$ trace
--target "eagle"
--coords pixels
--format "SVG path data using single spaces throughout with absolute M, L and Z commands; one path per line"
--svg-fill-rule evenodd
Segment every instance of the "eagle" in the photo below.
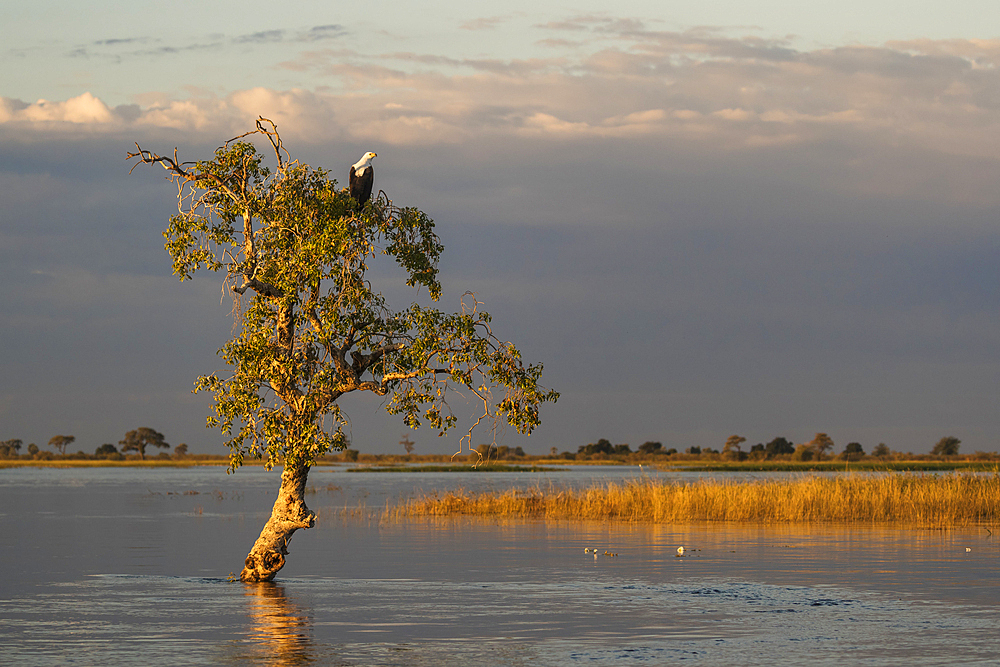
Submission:
M 362 206 L 370 199 L 372 191 L 374 178 L 374 171 L 370 161 L 378 155 L 373 152 L 367 152 L 358 162 L 351 167 L 349 180 L 350 190 L 350 195 Z

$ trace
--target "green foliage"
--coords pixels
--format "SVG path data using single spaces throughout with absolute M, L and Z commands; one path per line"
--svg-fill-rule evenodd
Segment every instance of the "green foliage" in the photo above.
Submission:
M 817 460 L 821 460 L 824 453 L 834 447 L 834 441 L 825 433 L 816 433 L 813 439 L 808 443 L 807 443 L 815 454 Z
M 843 458 L 850 461 L 855 461 L 860 459 L 865 453 L 861 444 L 856 442 L 852 442 L 847 444 L 843 453 Z
M 819 459 L 816 455 L 816 451 L 811 443 L 803 443 L 796 446 L 792 456 L 793 460 L 800 461 L 811 461 L 815 456 L 819 461 Z
M 16 458 L 23 443 L 21 439 L 11 439 L 0 442 L 0 458 Z
M 346 393 L 365 390 L 386 398 L 385 408 L 413 429 L 427 423 L 442 435 L 458 422 L 446 401 L 452 389 L 460 389 L 479 406 L 494 430 L 506 424 L 527 435 L 539 424 L 539 405 L 559 397 L 539 385 L 543 366 L 524 364 L 516 347 L 493 336 L 490 317 L 468 293 L 458 314 L 414 304 L 399 312 L 392 310 L 367 277 L 371 263 L 386 255 L 403 269 L 407 286 L 425 288 L 435 302 L 441 295 L 437 264 L 443 249 L 430 218 L 418 209 L 396 207 L 382 192 L 359 211 L 346 189 L 338 189 L 328 173 L 290 159 L 272 122 L 260 118 L 256 130 L 228 142 L 209 160 L 189 164 L 141 150 L 129 156 L 147 164 L 162 164 L 178 187 L 180 207 L 164 234 L 176 276 L 185 281 L 200 269 L 221 272 L 234 295 L 238 325 L 236 335 L 218 351 L 230 370 L 198 378 L 194 390 L 214 393 L 214 413 L 207 422 L 227 435 L 232 471 L 247 458 L 261 458 L 267 467 L 286 461 L 308 466 L 327 451 L 347 448 L 346 419 L 336 400 Z M 273 154 L 271 167 L 247 136 L 268 140 Z M 459 444 L 471 444 L 471 428 Z
M 776 437 L 764 446 L 765 458 L 770 459 L 780 455 L 791 454 L 795 452 L 795 445 L 783 437 Z
M 609 440 L 602 438 L 596 443 L 591 443 L 578 448 L 578 454 L 588 455 L 601 454 L 611 455 L 615 453 L 615 447 Z
M 110 443 L 104 443 L 95 450 L 95 458 L 109 458 L 118 456 L 119 452 L 115 445 Z
M 653 454 L 662 451 L 662 443 L 655 441 L 648 441 L 639 446 L 639 452 L 645 454 Z
M 65 454 L 66 447 L 75 441 L 75 437 L 71 435 L 57 435 L 52 437 L 48 443 L 49 446 L 57 450 L 61 455 Z
M 136 451 L 140 454 L 140 459 L 145 459 L 145 451 L 147 446 L 151 446 L 161 448 L 168 448 L 169 444 L 165 440 L 165 435 L 145 426 L 137 429 L 127 432 L 124 438 L 119 443 L 121 446 L 121 452 Z
M 746 438 L 738 435 L 732 435 L 727 438 L 722 451 L 725 453 L 738 452 L 741 450 L 741 444 L 746 442 Z
M 958 454 L 959 448 L 961 441 L 957 438 L 953 436 L 947 436 L 940 439 L 931 452 L 932 455 L 947 456 L 954 456 Z

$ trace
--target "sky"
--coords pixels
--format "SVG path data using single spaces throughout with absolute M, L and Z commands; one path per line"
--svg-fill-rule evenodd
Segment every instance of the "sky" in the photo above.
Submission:
M 161 234 L 175 205 L 173 187 L 153 170 L 130 170 L 124 154 L 136 145 L 199 160 L 261 116 L 274 119 L 292 155 L 346 179 L 348 167 L 367 150 L 376 151 L 376 185 L 399 204 L 417 206 L 434 218 L 444 245 L 442 309 L 458 309 L 461 294 L 472 289 L 494 317 L 494 333 L 517 342 L 527 360 L 545 363 L 544 384 L 562 393 L 531 438 L 507 433 L 502 443 L 536 453 L 570 450 L 605 437 L 615 443 L 718 447 L 733 433 L 755 444 L 780 436 L 799 443 L 826 431 L 840 450 L 849 442 L 922 453 L 947 434 L 961 438 L 963 452 L 1000 450 L 1000 278 L 1000 27 L 1000 4 L 982 1 L 799 2 L 768 0 L 674 3 L 520 2 L 452 2 L 371 2 L 344 7 L 308 1 L 275 11 L 273 4 L 205 2 L 129 3 L 98 0 L 87 4 L 48 1 L 0 5 L 0 436 L 44 445 L 54 434 L 75 434 L 74 448 L 89 451 L 147 425 L 201 453 L 223 453 L 221 434 L 204 428 L 210 398 L 189 393 L 196 376 L 223 368 L 215 353 L 233 330 L 229 301 L 212 273 L 182 284 L 173 277 Z M 345 398 L 353 447 L 368 453 L 402 453 L 401 437 L 412 437 L 418 453 L 450 453 L 461 435 L 409 431 L 367 394 Z M 424 297 L 403 287 L 391 268 L 377 268 L 373 277 L 399 309 Z

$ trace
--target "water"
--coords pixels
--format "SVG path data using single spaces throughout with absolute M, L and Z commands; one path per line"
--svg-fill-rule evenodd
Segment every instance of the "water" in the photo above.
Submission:
M 277 488 L 278 473 L 247 469 L 229 477 L 218 469 L 0 469 L 0 520 L 6 545 L 0 555 L 7 579 L 0 583 L 0 663 L 22 665 L 104 664 L 125 665 L 461 665 L 668 664 L 691 661 L 708 665 L 783 664 L 997 664 L 999 657 L 1000 546 L 985 528 L 944 531 L 843 527 L 646 526 L 586 522 L 494 521 L 471 519 L 414 520 L 398 523 L 340 516 L 342 508 L 364 502 L 373 509 L 419 491 L 559 484 L 575 486 L 638 475 L 636 468 L 579 468 L 542 474 L 355 474 L 336 469 L 314 471 L 309 506 L 321 514 L 317 528 L 297 533 L 278 583 L 252 586 L 229 582 L 266 519 Z M 584 548 L 620 554 L 594 558 Z

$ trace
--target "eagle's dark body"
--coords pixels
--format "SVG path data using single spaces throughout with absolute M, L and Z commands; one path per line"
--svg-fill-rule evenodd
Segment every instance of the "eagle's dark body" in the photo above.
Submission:
M 369 152 L 357 163 L 351 167 L 349 182 L 350 195 L 362 206 L 371 198 L 374 180 L 374 171 L 370 161 L 377 154 Z

